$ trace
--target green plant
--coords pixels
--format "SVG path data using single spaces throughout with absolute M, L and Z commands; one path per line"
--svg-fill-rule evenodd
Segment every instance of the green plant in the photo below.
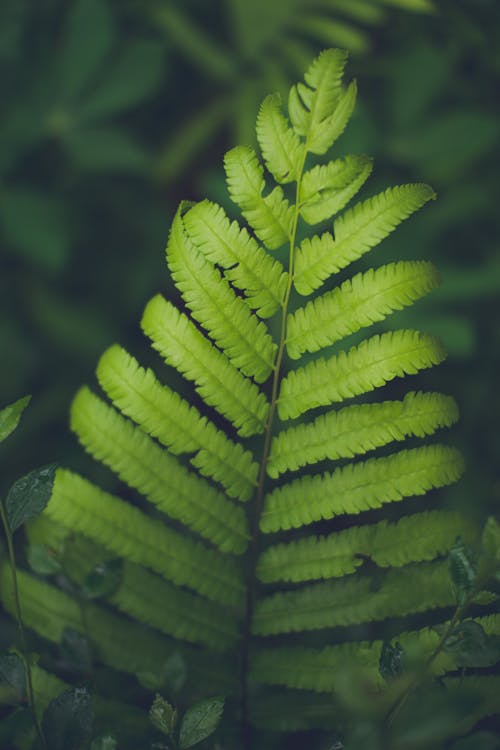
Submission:
M 136 3 L 138 14 L 150 17 L 153 24 L 191 68 L 197 68 L 210 87 L 210 96 L 204 90 L 199 92 L 192 116 L 188 115 L 169 132 L 156 164 L 156 173 L 161 182 L 170 183 L 184 173 L 189 163 L 230 123 L 235 142 L 254 143 L 255 135 L 252 125 L 254 113 L 266 91 L 275 89 L 286 95 L 291 81 L 305 69 L 311 60 L 325 45 L 339 46 L 357 54 L 366 54 L 370 49 L 373 35 L 380 26 L 392 22 L 390 8 L 428 14 L 436 8 L 429 0 L 302 0 L 275 0 L 271 5 L 264 0 L 230 0 L 210 9 L 210 13 L 205 17 L 195 3 L 185 3 L 182 7 L 169 0 L 150 0 L 146 3 Z
M 457 421 L 454 399 L 434 392 L 411 391 L 402 398 L 367 400 L 364 395 L 443 361 L 446 352 L 434 336 L 408 329 L 363 337 L 364 331 L 433 290 L 440 281 L 435 267 L 424 261 L 395 262 L 345 278 L 341 274 L 435 195 L 423 184 L 392 187 L 338 215 L 368 179 L 372 161 L 359 155 L 315 165 L 343 132 L 355 105 L 356 85 L 342 86 L 346 54 L 330 49 L 319 56 L 289 96 L 289 122 L 282 113 L 279 96 L 265 98 L 257 119 L 257 137 L 274 188 L 266 190 L 263 168 L 251 147 L 236 147 L 224 158 L 229 192 L 250 228 L 242 228 L 212 202 L 182 203 L 172 224 L 166 259 L 181 299 L 175 304 L 158 295 L 146 307 L 141 326 L 167 364 L 185 378 L 177 393 L 117 344 L 104 353 L 97 368 L 98 383 L 115 406 L 83 387 L 70 410 L 72 427 L 87 450 L 139 494 L 123 500 L 68 469 L 58 470 L 51 499 L 42 517 L 29 526 L 30 544 L 49 545 L 78 596 L 73 596 L 26 572 L 18 573 L 25 623 L 51 642 L 68 642 L 68 629 L 82 633 L 103 665 L 136 675 L 145 688 L 166 690 L 173 703 L 222 693 L 232 700 L 247 746 L 251 745 L 250 725 L 298 729 L 316 726 L 343 728 L 337 700 L 353 708 L 359 696 L 348 695 L 346 680 L 365 689 L 390 727 L 426 673 L 444 675 L 460 664 L 449 640 L 467 631 L 456 632 L 471 602 L 486 606 L 476 624 L 486 636 L 500 632 L 500 621 L 491 606 L 496 594 L 483 591 L 498 563 L 494 549 L 499 527 L 489 525 L 488 576 L 477 576 L 465 550 L 480 537 L 476 526 L 458 513 L 408 499 L 457 481 L 464 469 L 459 451 L 439 443 L 421 446 L 417 441 Z M 466 731 L 482 713 L 495 712 L 490 699 L 474 706 L 457 731 Z M 469 683 L 479 696 L 488 696 L 496 684 L 479 675 Z M 0 588 L 4 607 L 11 609 L 9 577 L 1 569 Z M 444 556 L 452 550 L 454 591 Z M 392 444 L 410 439 L 411 447 L 388 453 Z M 329 409 L 357 396 L 361 403 Z M 382 454 L 348 463 L 379 448 Z M 400 653 L 407 654 L 407 672 L 401 668 Z M 324 226 L 335 215 L 332 234 Z M 118 572 L 112 558 L 124 560 Z M 488 645 L 489 661 L 497 655 Z

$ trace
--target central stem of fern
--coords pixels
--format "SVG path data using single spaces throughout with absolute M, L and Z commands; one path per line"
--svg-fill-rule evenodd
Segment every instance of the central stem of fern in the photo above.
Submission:
M 251 625 L 255 605 L 256 589 L 256 568 L 259 550 L 260 533 L 259 524 L 265 492 L 266 469 L 270 450 L 272 433 L 276 411 L 281 373 L 285 349 L 287 329 L 287 315 L 293 284 L 295 243 L 300 210 L 300 202 L 301 184 L 307 153 L 307 147 L 305 147 L 296 182 L 296 193 L 293 220 L 290 235 L 288 277 L 286 290 L 282 305 L 282 313 L 279 343 L 273 370 L 273 379 L 269 412 L 265 431 L 256 492 L 253 508 L 253 514 L 247 576 L 245 617 L 243 628 L 243 636 L 241 656 L 241 703 L 242 723 L 244 731 L 244 743 L 247 750 L 251 749 L 251 741 L 249 729 L 248 694 L 249 654 L 251 639 Z

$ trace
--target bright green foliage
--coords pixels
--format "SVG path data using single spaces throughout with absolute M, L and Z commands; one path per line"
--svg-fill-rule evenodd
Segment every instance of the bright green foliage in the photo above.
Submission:
M 283 431 L 273 439 L 267 472 L 273 478 L 288 470 L 297 470 L 302 466 L 326 459 L 351 458 L 392 442 L 403 440 L 409 436 L 423 437 L 442 427 L 449 427 L 458 420 L 458 407 L 452 398 L 436 393 L 409 392 L 402 400 L 349 406 L 337 411 L 330 411 L 307 423 Z
M 114 668 L 137 673 L 143 647 L 149 672 L 155 647 L 163 654 L 164 635 L 225 653 L 236 678 L 239 649 L 249 666 L 241 680 L 249 701 L 248 680 L 310 691 L 332 691 L 344 663 L 357 667 L 379 688 L 384 683 L 378 669 L 383 641 L 358 642 L 355 631 L 331 629 L 413 615 L 453 605 L 453 591 L 444 558 L 460 535 L 466 544 L 475 543 L 479 532 L 458 512 L 431 509 L 415 498 L 459 480 L 464 463 L 457 449 L 437 443 L 423 445 L 418 441 L 457 421 L 457 406 L 451 397 L 421 390 L 403 393 L 401 379 L 444 361 L 445 352 L 437 337 L 416 330 L 372 331 L 350 349 L 343 339 L 388 318 L 433 290 L 440 281 L 435 267 L 423 261 L 396 262 L 337 280 L 334 275 L 375 247 L 405 219 L 435 196 L 431 188 L 420 184 L 391 188 L 340 213 L 369 177 L 372 161 L 361 155 L 315 164 L 344 131 L 354 106 L 356 84 L 342 84 L 346 53 L 330 49 L 320 55 L 290 94 L 287 119 L 277 95 L 266 98 L 258 114 L 257 137 L 267 170 L 251 147 L 237 146 L 225 158 L 228 192 L 248 226 L 241 226 L 214 203 L 182 204 L 175 216 L 166 249 L 167 264 L 183 306 L 156 295 L 146 306 L 141 327 L 179 384 L 179 394 L 161 382 L 161 362 L 156 375 L 117 344 L 106 351 L 98 364 L 97 377 L 112 406 L 85 387 L 78 392 L 71 409 L 71 425 L 85 449 L 141 496 L 118 497 L 66 469 L 59 470 L 45 517 L 58 524 L 52 538 L 49 526 L 34 525 L 31 541 L 62 548 L 61 563 L 79 586 L 96 564 L 122 557 L 122 576 L 116 590 L 108 592 L 107 605 L 159 631 L 139 646 L 130 665 L 118 659 L 122 617 L 93 603 L 89 604 L 103 640 L 103 661 Z M 23 573 L 26 596 L 33 599 L 28 624 L 50 639 L 49 628 L 37 620 L 42 593 L 52 605 L 53 627 L 60 632 L 67 615 L 68 625 L 78 630 L 79 611 L 67 595 Z M 432 655 L 438 633 L 395 620 L 392 636 L 408 649 Z M 453 655 L 443 651 L 433 664 L 438 675 L 456 667 Z M 293 645 L 266 644 L 266 637 L 293 632 Z M 315 234 L 315 224 L 333 217 L 333 233 Z M 312 647 L 307 631 L 321 631 L 321 648 Z M 304 302 L 300 295 L 313 295 L 325 281 L 331 290 Z M 348 514 L 348 527 L 340 530 L 329 520 Z M 76 532 L 85 536 L 71 551 L 69 538 Z M 118 643 L 107 644 L 113 621 Z M 334 344 L 337 351 L 308 356 Z M 343 404 L 360 395 L 363 403 Z M 409 437 L 414 442 L 392 451 Z M 127 628 L 140 628 L 124 618 Z

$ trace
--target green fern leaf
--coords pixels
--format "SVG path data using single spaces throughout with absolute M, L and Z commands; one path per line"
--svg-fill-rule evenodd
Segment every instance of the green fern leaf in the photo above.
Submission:
M 277 94 L 266 97 L 261 106 L 257 120 L 257 137 L 268 170 L 279 183 L 286 183 L 297 180 L 301 172 L 305 157 L 305 148 L 297 134 L 290 126 L 288 121 L 281 112 L 281 97 Z
M 308 295 L 319 287 L 332 274 L 344 268 L 377 245 L 396 228 L 398 224 L 436 196 L 428 185 L 416 184 L 391 188 L 354 207 L 334 221 L 334 235 L 327 233 L 303 241 L 297 252 L 294 279 L 295 288 L 299 294 Z
M 151 338 L 153 345 L 162 355 L 167 363 L 178 369 L 188 378 L 196 383 L 198 392 L 207 404 L 213 406 L 237 428 L 239 434 L 244 437 L 263 432 L 265 428 L 269 405 L 264 395 L 255 385 L 235 368 L 224 354 L 215 349 L 186 316 L 181 313 L 171 304 L 158 295 L 149 302 L 145 310 L 142 321 L 143 330 Z
M 358 526 L 323 537 L 311 536 L 287 543 L 274 544 L 260 555 L 257 571 L 258 578 L 266 584 L 281 581 L 295 583 L 320 579 L 336 578 L 356 571 L 363 563 L 364 559 L 369 559 L 380 567 L 400 567 L 413 562 L 432 560 L 450 550 L 459 534 L 466 540 L 476 539 L 478 533 L 460 514 L 442 511 L 430 511 L 403 517 L 397 522 L 382 521 L 368 525 Z
M 288 470 L 294 471 L 306 465 L 329 459 L 351 458 L 395 441 L 401 441 L 410 436 L 422 437 L 433 434 L 437 429 L 453 425 L 458 419 L 458 408 L 453 398 L 436 393 L 409 392 L 402 401 L 393 401 L 349 406 L 337 411 L 331 411 L 318 417 L 311 423 L 301 424 L 281 432 L 273 438 L 266 472 L 273 478 Z
M 270 193 L 264 197 L 262 195 L 265 185 L 263 168 L 253 150 L 248 147 L 236 147 L 226 154 L 224 162 L 226 171 L 228 188 L 231 199 L 242 209 L 242 213 L 261 241 L 270 249 L 277 249 L 286 242 L 290 240 L 293 220 L 293 208 L 284 197 L 282 189 L 277 187 Z
M 404 261 L 386 265 L 376 270 L 372 269 L 348 279 L 339 287 L 309 302 L 289 317 L 287 323 L 287 352 L 292 359 L 297 359 L 305 352 L 314 352 L 331 345 L 362 328 L 382 320 L 396 310 L 401 310 L 427 294 L 440 284 L 440 276 L 432 263 L 422 261 L 418 262 Z
M 82 388 L 75 398 L 71 410 L 71 427 L 87 450 L 96 458 L 107 465 L 126 483 L 137 490 L 160 510 L 189 527 L 225 551 L 241 553 L 246 549 L 248 541 L 247 523 L 243 510 L 235 505 L 204 480 L 188 472 L 176 459 L 156 444 L 145 434 L 86 388 Z
M 436 621 L 454 599 L 444 559 L 459 537 L 467 544 L 476 544 L 481 531 L 460 513 L 428 509 L 414 498 L 458 480 L 464 464 L 458 450 L 444 445 L 402 446 L 392 453 L 380 449 L 451 426 L 459 414 L 454 399 L 437 393 L 410 392 L 373 403 L 353 403 L 334 410 L 327 407 L 368 393 L 443 361 L 446 352 L 434 336 L 409 329 L 362 337 L 352 348 L 310 357 L 413 303 L 438 286 L 438 273 L 430 263 L 409 260 L 362 271 L 301 306 L 299 295 L 315 293 L 324 281 L 368 252 L 435 194 L 427 185 L 405 185 L 387 190 L 340 213 L 372 172 L 370 159 L 360 155 L 314 164 L 312 156 L 324 154 L 343 131 L 354 105 L 356 85 L 342 86 L 345 52 L 329 50 L 320 55 L 290 94 L 288 113 L 282 113 L 279 96 L 267 97 L 258 114 L 257 133 L 264 165 L 252 148 L 235 147 L 225 157 L 228 191 L 247 224 L 231 221 L 221 207 L 207 201 L 181 204 L 172 225 L 166 256 L 171 278 L 184 303 L 181 309 L 157 294 L 146 307 L 141 326 L 180 384 L 180 396 L 117 344 L 106 351 L 98 365 L 97 378 L 112 406 L 85 388 L 74 398 L 70 424 L 87 451 L 139 494 L 125 501 L 64 468 L 57 472 L 53 495 L 41 519 L 29 525 L 29 540 L 53 547 L 66 575 L 80 588 L 95 565 L 119 556 L 124 574 L 102 607 L 90 604 L 90 635 L 100 662 L 115 670 L 131 672 L 150 685 L 162 685 L 162 661 L 181 643 L 197 686 L 216 683 L 243 707 L 242 723 L 248 723 L 265 696 L 280 697 L 265 684 L 307 691 L 335 691 L 338 671 L 347 660 L 378 689 L 385 685 L 378 668 L 383 641 L 359 642 L 355 625 L 391 620 L 391 633 L 409 650 L 419 649 L 438 675 L 457 668 L 453 655 L 438 650 L 439 634 L 428 627 L 412 633 L 415 615 L 430 612 Z M 81 608 L 66 593 L 23 573 L 21 594 L 26 597 L 27 626 L 52 641 L 67 627 L 81 629 Z M 325 721 L 325 703 L 314 703 L 309 692 L 299 693 L 308 696 L 295 727 Z M 12 612 L 11 592 L 5 564 L 0 571 L 0 598 Z M 334 216 L 333 233 L 319 234 L 317 224 Z M 311 648 L 312 632 L 319 630 L 324 648 Z M 375 454 L 340 466 L 318 464 L 363 456 Z M 400 616 L 409 617 L 408 632 L 397 633 Z M 317 409 L 310 419 L 282 424 Z M 322 537 L 309 528 L 320 521 Z M 280 636 L 293 633 L 286 649 Z M 130 659 L 130 642 L 140 644 Z M 268 251 L 280 249 L 278 261 Z M 289 475 L 307 466 L 308 473 Z M 490 595 L 481 601 L 493 607 Z
M 324 154 L 341 134 L 345 128 L 354 108 L 356 97 L 356 86 L 354 82 L 344 91 L 341 84 L 343 73 L 348 54 L 340 50 L 327 50 L 318 57 L 305 74 L 305 84 L 300 83 L 291 88 L 288 105 L 291 121 L 297 133 L 305 137 L 307 149 L 315 154 Z
M 322 519 L 329 519 L 341 514 L 358 513 L 364 510 L 381 507 L 384 503 L 398 501 L 411 496 L 424 494 L 431 489 L 453 483 L 459 479 L 464 469 L 462 456 L 456 449 L 439 445 L 432 445 L 398 452 L 387 457 L 369 459 L 364 462 L 346 465 L 332 473 L 314 477 L 306 476 L 272 492 L 267 496 L 260 523 L 261 530 L 266 533 L 300 527 Z
M 118 409 L 133 420 L 147 433 L 156 438 L 175 455 L 186 453 L 193 454 L 190 461 L 203 475 L 221 483 L 228 495 L 242 501 L 247 501 L 253 496 L 257 482 L 258 464 L 254 462 L 251 452 L 244 450 L 241 444 L 232 441 L 193 406 L 168 387 L 160 384 L 151 370 L 142 368 L 135 359 L 116 344 L 106 351 L 100 359 L 96 372 L 100 385 Z
M 453 606 L 454 600 L 446 562 L 436 562 L 405 566 L 400 570 L 391 570 L 380 580 L 364 576 L 350 576 L 340 581 L 315 584 L 288 592 L 275 594 L 261 600 L 257 605 L 253 621 L 253 632 L 261 636 L 351 625 L 382 620 L 391 617 L 398 617 L 447 606 Z
M 258 321 L 241 298 L 237 296 L 217 269 L 201 255 L 190 241 L 184 230 L 181 206 L 173 222 L 167 249 L 167 261 L 172 276 L 195 320 L 203 326 L 220 349 L 224 351 L 230 361 L 244 374 L 260 382 L 265 382 L 272 370 L 277 347 L 268 333 L 264 323 Z
M 287 276 L 281 263 L 269 256 L 266 252 L 244 228 L 240 228 L 236 221 L 230 222 L 223 209 L 210 201 L 202 201 L 189 210 L 184 217 L 184 223 L 189 235 L 199 250 L 210 260 L 223 268 L 225 277 L 237 288 L 243 291 L 248 305 L 264 318 L 272 316 L 282 305 L 287 283 Z
M 149 568 L 174 583 L 187 586 L 210 599 L 231 605 L 240 603 L 244 589 L 239 569 L 234 563 L 228 567 L 226 557 L 211 549 L 150 518 L 133 506 L 102 490 L 76 474 L 60 469 L 57 473 L 52 497 L 46 514 L 59 523 L 84 534 L 105 547 L 116 555 Z
M 384 385 L 396 377 L 412 374 L 441 362 L 445 359 L 446 354 L 441 343 L 436 337 L 415 331 L 394 331 L 372 337 L 359 345 L 328 359 L 321 358 L 291 372 L 282 381 L 278 404 L 278 413 L 282 420 L 294 418 L 311 409 L 321 406 L 326 406 L 373 390 Z
M 347 156 L 342 159 L 338 159 L 325 165 L 318 165 L 304 173 L 301 185 L 300 200 L 300 212 L 303 219 L 309 224 L 316 224 L 330 218 L 341 210 L 358 191 L 368 178 L 372 170 L 372 160 L 365 156 Z

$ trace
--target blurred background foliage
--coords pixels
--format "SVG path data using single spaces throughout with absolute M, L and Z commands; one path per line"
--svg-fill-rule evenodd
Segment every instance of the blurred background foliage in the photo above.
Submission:
M 440 199 L 384 243 L 377 259 L 430 258 L 442 269 L 445 284 L 441 290 L 391 323 L 439 332 L 450 350 L 450 359 L 432 383 L 459 398 L 463 416 L 458 437 L 469 463 L 467 478 L 452 493 L 464 503 L 492 511 L 500 499 L 500 482 L 496 466 L 500 449 L 498 374 L 500 366 L 500 214 L 495 196 L 498 175 L 500 44 L 500 7 L 496 0 L 230 0 L 209 3 L 204 0 L 20 0 L 0 3 L 0 235 L 2 263 L 0 281 L 0 403 L 6 404 L 29 392 L 35 395 L 23 429 L 3 448 L 11 479 L 42 462 L 72 460 L 75 447 L 67 439 L 66 417 L 71 396 L 82 381 L 90 379 L 99 353 L 115 340 L 141 348 L 137 322 L 147 298 L 168 284 L 162 250 L 178 200 L 210 198 L 224 202 L 221 156 L 237 142 L 251 142 L 258 102 L 271 90 L 286 90 L 321 48 L 338 45 L 351 50 L 350 74 L 360 80 L 359 102 L 351 126 L 339 142 L 339 152 L 369 153 L 375 157 L 375 173 L 362 197 L 399 181 L 431 181 Z

